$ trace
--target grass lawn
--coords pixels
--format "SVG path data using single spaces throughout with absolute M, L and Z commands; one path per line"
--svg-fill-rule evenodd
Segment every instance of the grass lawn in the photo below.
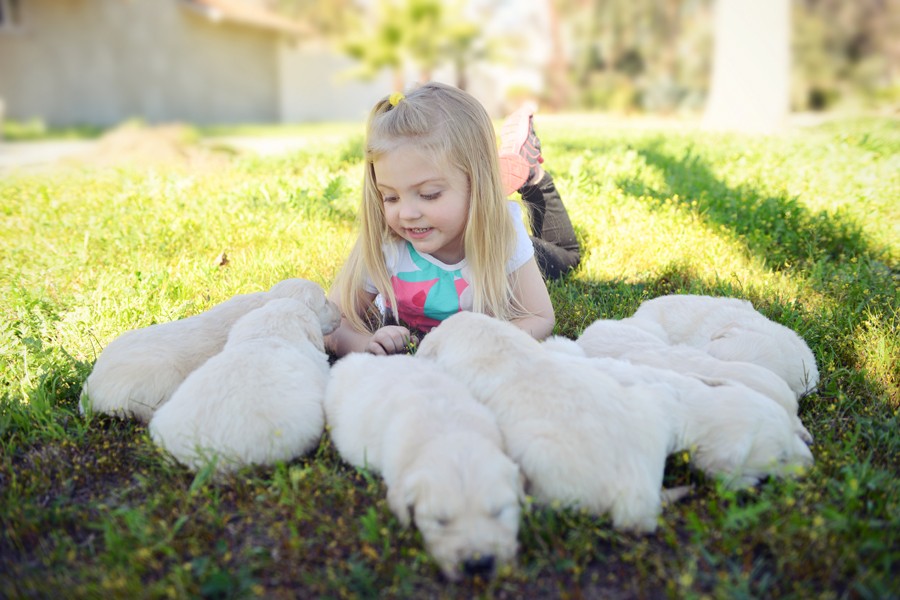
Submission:
M 689 469 L 684 454 L 669 458 L 666 485 L 694 484 L 694 494 L 663 512 L 657 532 L 647 537 L 614 531 L 607 520 L 556 507 L 526 506 L 521 529 L 518 564 L 491 581 L 443 582 L 414 530 L 403 530 L 388 510 L 381 480 L 342 463 L 326 436 L 313 454 L 273 468 L 245 469 L 221 483 L 188 471 L 156 448 L 143 427 L 132 421 L 78 414 L 79 391 L 101 349 L 123 331 L 193 315 L 238 293 L 262 290 L 287 277 L 304 277 L 328 287 L 351 244 L 362 176 L 361 131 L 337 136 L 322 127 L 322 142 L 286 157 L 262 159 L 230 154 L 209 163 L 81 166 L 0 174 L 0 522 L 0 596 L 89 598 L 180 597 L 562 597 L 617 598 L 697 597 L 900 598 L 900 313 L 900 121 L 883 119 L 840 121 L 770 139 L 654 128 L 610 127 L 608 122 L 546 118 L 539 123 L 548 168 L 555 176 L 585 249 L 583 263 L 569 279 L 550 285 L 559 334 L 575 337 L 594 319 L 628 317 L 644 299 L 676 292 L 748 298 L 764 315 L 797 331 L 813 349 L 822 377 L 818 391 L 800 400 L 800 416 L 814 437 L 815 466 L 798 480 L 771 480 L 751 491 L 733 492 Z

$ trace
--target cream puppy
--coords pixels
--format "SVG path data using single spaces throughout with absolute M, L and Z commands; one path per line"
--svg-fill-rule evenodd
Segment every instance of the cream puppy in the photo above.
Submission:
M 102 351 L 82 389 L 80 407 L 83 414 L 87 410 L 123 417 L 133 417 L 144 423 L 149 422 L 155 410 L 164 404 L 186 376 L 223 348 L 230 329 L 236 320 L 273 299 L 292 298 L 301 302 L 315 313 L 320 323 L 321 333 L 328 334 L 340 324 L 340 315 L 336 305 L 327 300 L 323 289 L 316 283 L 302 279 L 288 279 L 274 285 L 269 291 L 238 295 L 194 316 L 126 332 L 115 339 Z
M 626 353 L 663 348 L 670 346 L 667 334 L 661 326 L 651 320 L 638 320 L 630 318 L 623 319 L 598 319 L 591 323 L 579 337 L 578 342 L 588 356 L 599 357 L 618 357 Z
M 686 450 L 691 451 L 691 465 L 709 475 L 721 478 L 731 487 L 751 486 L 768 476 L 782 477 L 801 473 L 813 463 L 813 457 L 803 438 L 796 431 L 794 422 L 780 405 L 757 391 L 734 381 L 684 374 L 673 370 L 632 363 L 626 360 L 605 357 L 586 360 L 635 392 L 649 396 L 669 418 L 670 452 Z
M 596 514 L 610 513 L 614 527 L 648 532 L 655 530 L 661 509 L 663 472 L 671 440 L 669 418 L 652 398 L 630 392 L 626 386 L 566 350 L 552 351 L 512 324 L 473 312 L 461 312 L 446 319 L 423 339 L 416 357 L 433 360 L 466 384 L 473 395 L 496 415 L 509 454 L 519 465 L 527 478 L 529 491 L 539 503 L 579 507 Z
M 693 295 L 668 295 L 648 300 L 641 304 L 632 318 L 636 320 L 656 323 L 665 330 L 672 344 L 685 344 L 699 348 L 722 360 L 749 362 L 767 368 L 783 379 L 798 398 L 814 389 L 818 383 L 819 374 L 813 353 L 803 339 L 792 330 L 767 318 L 753 308 L 750 302 L 738 299 Z
M 582 347 L 576 341 L 566 337 L 558 335 L 552 335 L 541 342 L 543 348 L 550 351 L 572 356 L 584 358 L 589 356 Z
M 799 418 L 797 396 L 783 379 L 770 370 L 751 362 L 719 359 L 700 349 L 684 344 L 670 344 L 655 336 L 648 337 L 644 330 L 634 325 L 639 319 L 598 320 L 589 325 L 577 339 L 577 343 L 589 357 L 615 357 L 634 363 L 682 373 L 691 373 L 742 384 L 766 396 L 782 406 L 793 422 L 795 430 L 805 442 L 812 443 L 812 437 Z M 646 322 L 655 325 L 651 320 Z
M 388 490 L 388 505 L 405 527 L 412 519 L 422 534 L 427 549 L 447 578 L 455 581 L 463 575 L 491 575 L 497 566 L 513 561 L 517 550 L 517 537 L 523 489 L 518 467 L 504 454 L 502 438 L 493 414 L 473 399 L 467 389 L 433 363 L 406 355 L 376 356 L 361 353 L 347 355 L 333 366 L 324 404 L 331 438 L 344 460 L 360 468 L 369 468 L 382 475 Z
M 325 352 L 320 317 L 303 302 L 290 298 L 272 300 L 242 317 L 232 327 L 223 350 L 188 375 L 169 400 L 156 411 L 149 424 L 149 431 L 153 440 L 172 454 L 180 462 L 197 471 L 214 459 L 216 472 L 225 473 L 250 464 L 266 465 L 299 457 L 317 446 L 324 430 L 324 414 L 322 406 L 329 369 L 328 358 Z

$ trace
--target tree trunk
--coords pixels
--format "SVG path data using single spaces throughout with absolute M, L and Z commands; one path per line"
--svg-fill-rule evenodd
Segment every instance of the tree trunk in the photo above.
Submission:
M 546 0 L 548 18 L 549 22 L 548 26 L 551 37 L 551 56 L 547 66 L 547 99 L 552 109 L 560 110 L 567 104 L 570 96 L 567 77 L 568 67 L 561 37 L 562 33 L 559 16 L 554 0 Z
M 789 111 L 790 93 L 790 0 L 716 0 L 714 7 L 714 54 L 711 84 L 703 121 L 707 128 L 771 134 L 783 125 Z

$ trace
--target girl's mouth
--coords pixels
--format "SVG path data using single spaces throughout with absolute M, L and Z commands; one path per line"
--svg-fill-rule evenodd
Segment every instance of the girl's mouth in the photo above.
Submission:
M 431 232 L 433 228 L 429 227 L 424 228 L 407 228 L 406 230 L 408 234 L 411 238 L 422 238 L 426 236 Z

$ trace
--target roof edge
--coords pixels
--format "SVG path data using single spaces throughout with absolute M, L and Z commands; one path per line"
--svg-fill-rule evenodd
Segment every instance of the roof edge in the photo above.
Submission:
M 305 23 L 284 17 L 264 7 L 237 0 L 179 0 L 180 4 L 189 10 L 214 23 L 227 22 L 245 26 L 274 31 L 297 37 L 310 37 L 315 35 L 314 29 Z

